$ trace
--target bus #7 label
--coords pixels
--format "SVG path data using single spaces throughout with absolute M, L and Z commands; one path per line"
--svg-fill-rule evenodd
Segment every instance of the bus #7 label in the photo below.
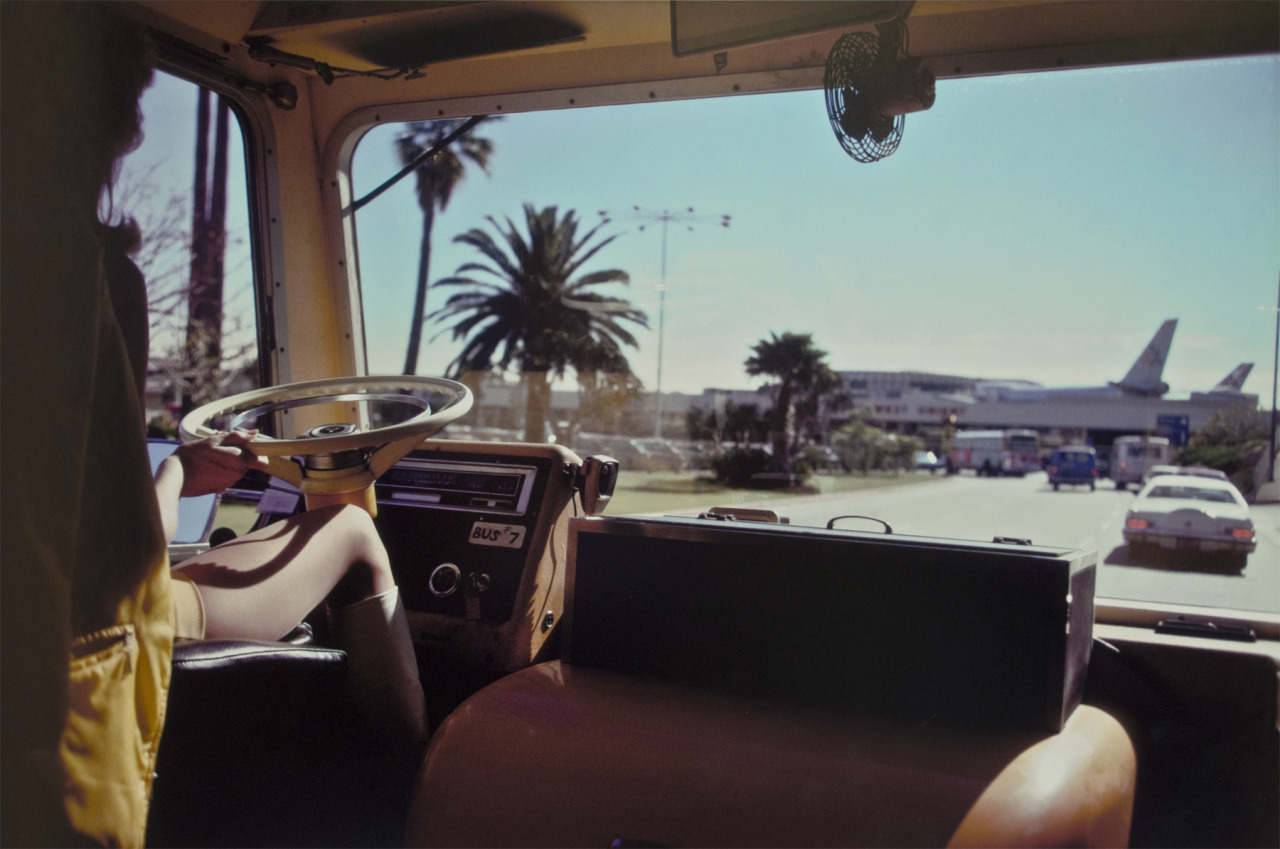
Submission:
M 524 540 L 526 528 L 522 526 L 482 522 L 474 522 L 470 536 L 470 543 L 474 544 L 514 548 L 519 548 Z

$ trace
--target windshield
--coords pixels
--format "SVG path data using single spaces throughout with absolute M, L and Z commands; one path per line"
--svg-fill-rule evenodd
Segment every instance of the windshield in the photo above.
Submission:
M 989 540 L 996 536 L 1098 551 L 1100 597 L 1280 611 L 1275 506 L 1252 506 L 1260 541 L 1243 574 L 1227 576 L 1213 564 L 1172 572 L 1131 556 L 1120 532 L 1134 492 L 1106 478 L 1111 445 L 1121 436 L 1168 436 L 1174 464 L 1222 467 L 1249 491 L 1267 430 L 1259 396 L 1270 387 L 1279 246 L 1277 58 L 1269 56 L 940 81 L 932 109 L 908 116 L 898 152 L 872 166 L 853 162 L 833 137 L 821 90 L 523 113 L 516 98 L 455 148 L 445 191 L 422 168 L 359 211 L 355 222 L 368 371 L 461 376 L 476 389 L 476 409 L 441 435 L 449 439 L 556 440 L 580 453 L 613 456 L 623 469 L 609 513 L 697 513 L 713 505 L 762 504 L 809 526 L 846 513 L 883 519 L 896 533 Z M 353 164 L 356 197 L 370 192 L 453 124 L 381 125 L 361 139 Z M 1074 444 L 1098 449 L 1098 487 L 1051 487 L 1043 469 L 1059 446 Z M 1238 392 L 1211 392 L 1239 363 L 1257 364 Z M 996 432 L 991 441 L 956 442 L 965 431 Z M 1144 390 L 1121 385 L 1141 371 Z M 999 440 L 1010 429 L 1034 435 Z
M 1232 496 L 1226 491 L 1184 486 L 1157 486 L 1152 488 L 1147 496 L 1151 498 L 1181 499 L 1225 503 L 1234 503 Z

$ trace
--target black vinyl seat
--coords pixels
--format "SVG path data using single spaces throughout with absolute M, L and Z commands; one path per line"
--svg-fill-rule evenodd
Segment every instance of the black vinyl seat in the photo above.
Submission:
M 280 642 L 245 640 L 182 641 L 175 647 L 169 703 L 159 752 L 147 831 L 147 845 L 170 847 L 237 847 L 386 846 L 402 844 L 404 818 L 417 752 L 398 752 L 379 740 L 353 712 L 346 693 L 347 655 L 336 648 Z
M 352 721 L 345 698 L 346 654 L 336 649 L 287 643 L 244 640 L 180 641 L 175 647 L 172 678 L 164 732 L 162 736 L 148 826 L 150 846 L 332 845 L 332 782 L 342 769 Z

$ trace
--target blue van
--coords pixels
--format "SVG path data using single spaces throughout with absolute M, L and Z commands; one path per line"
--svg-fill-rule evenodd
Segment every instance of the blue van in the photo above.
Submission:
M 1086 446 L 1066 446 L 1055 451 L 1048 467 L 1049 482 L 1056 492 L 1062 484 L 1087 485 L 1094 491 L 1099 473 L 1096 452 L 1094 448 Z

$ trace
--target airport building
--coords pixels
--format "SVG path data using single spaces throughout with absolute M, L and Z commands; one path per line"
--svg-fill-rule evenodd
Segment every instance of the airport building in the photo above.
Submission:
M 856 410 L 867 415 L 872 424 L 892 432 L 919 435 L 936 451 L 944 431 L 1019 428 L 1037 429 L 1048 443 L 1085 442 L 1105 450 L 1120 435 L 1162 435 L 1180 446 L 1217 411 L 1242 403 L 1256 409 L 1259 396 L 1240 391 L 1252 365 L 1241 364 L 1212 389 L 1172 399 L 1161 376 L 1177 322 L 1172 319 L 1164 322 L 1121 380 L 1096 386 L 1051 388 L 1029 380 L 997 380 L 918 371 L 837 371 L 844 397 L 825 412 L 833 427 L 845 422 Z M 764 390 L 706 388 L 699 394 L 663 393 L 660 407 L 654 393 L 643 393 L 604 417 L 596 414 L 589 424 L 582 419 L 576 390 L 553 391 L 547 425 L 552 433 L 599 431 L 637 437 L 687 438 L 687 417 L 690 410 L 706 413 L 732 406 L 754 406 L 762 412 L 773 406 L 772 394 Z M 524 386 L 493 377 L 478 388 L 472 426 L 515 431 L 523 429 Z
M 1095 386 L 1050 388 L 1028 380 L 993 380 L 917 371 L 837 371 L 845 397 L 840 409 L 830 411 L 835 422 L 857 410 L 867 412 L 871 423 L 890 431 L 923 435 L 929 443 L 939 440 L 944 429 L 961 430 L 1032 428 L 1054 441 L 1088 443 L 1105 449 L 1116 437 L 1127 434 L 1168 436 L 1175 445 L 1184 445 L 1190 433 L 1202 427 L 1216 411 L 1242 403 L 1256 409 L 1259 396 L 1240 391 L 1253 365 L 1243 362 L 1208 392 L 1192 392 L 1187 398 L 1170 398 L 1162 374 L 1178 320 L 1169 318 L 1159 328 L 1121 380 Z M 694 404 L 705 409 L 724 393 L 708 389 Z M 748 402 L 744 392 L 731 395 L 734 404 Z M 767 396 L 757 403 L 768 404 Z
M 1037 393 L 1028 386 L 1009 393 L 1007 381 L 996 384 L 974 379 L 968 391 L 938 392 L 924 388 L 938 377 L 952 381 L 952 377 L 906 373 L 839 372 L 841 380 L 856 406 L 869 409 L 872 423 L 890 430 L 912 433 L 951 425 L 958 430 L 1026 428 L 1066 434 L 1093 444 L 1110 445 L 1116 436 L 1127 434 L 1167 435 L 1177 444 L 1184 444 L 1187 434 L 1204 426 L 1214 412 L 1239 403 L 1257 407 L 1258 395 L 1226 391 L 1195 393 L 1183 400 L 1158 396 L 1120 393 L 1105 395 Z

